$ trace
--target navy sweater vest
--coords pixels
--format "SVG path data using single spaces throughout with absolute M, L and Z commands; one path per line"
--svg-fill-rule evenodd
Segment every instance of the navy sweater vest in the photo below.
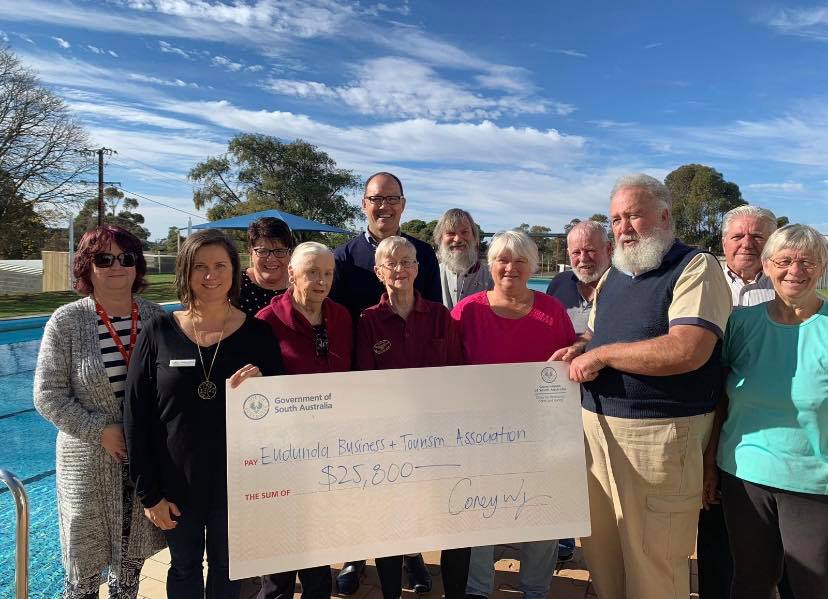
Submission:
M 335 273 L 330 295 L 331 299 L 347 308 L 355 322 L 363 310 L 378 303 L 385 289 L 374 272 L 375 258 L 375 249 L 362 232 L 345 244 L 334 249 L 335 263 Z M 425 299 L 442 303 L 442 295 L 437 258 L 434 251 L 429 244 L 406 234 L 400 234 L 414 245 L 418 262 L 418 273 L 414 286 Z
M 583 407 L 590 411 L 609 416 L 625 418 L 669 418 L 699 415 L 713 410 L 721 395 L 723 377 L 720 362 L 721 340 L 718 340 L 710 359 L 698 369 L 681 375 L 651 376 L 626 373 L 609 367 L 603 369 L 595 380 L 584 384 Z M 659 268 L 635 277 L 631 277 L 611 268 L 596 300 L 596 315 L 592 340 L 586 345 L 588 350 L 607 344 L 640 341 L 664 335 L 669 331 L 668 309 L 673 299 L 673 290 L 684 268 L 699 251 L 676 241 L 666 255 Z

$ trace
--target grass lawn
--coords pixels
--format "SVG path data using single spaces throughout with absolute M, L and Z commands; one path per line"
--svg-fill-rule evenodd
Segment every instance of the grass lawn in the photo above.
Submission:
M 0 295 L 0 318 L 30 316 L 36 315 L 49 314 L 60 306 L 78 299 L 79 295 L 73 291 Z M 151 285 L 140 295 L 146 299 L 157 302 L 176 301 L 176 296 L 174 286 L 174 274 L 150 274 L 145 277 Z

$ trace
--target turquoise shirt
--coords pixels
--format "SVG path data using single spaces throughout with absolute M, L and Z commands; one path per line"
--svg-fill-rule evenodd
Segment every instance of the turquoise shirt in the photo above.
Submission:
M 772 321 L 767 312 L 768 303 L 735 311 L 728 322 L 723 349 L 723 362 L 730 370 L 725 387 L 730 401 L 727 417 L 720 436 L 718 463 L 723 470 L 746 481 L 787 490 L 828 496 L 828 302 L 824 302 L 819 312 L 799 325 L 784 325 Z

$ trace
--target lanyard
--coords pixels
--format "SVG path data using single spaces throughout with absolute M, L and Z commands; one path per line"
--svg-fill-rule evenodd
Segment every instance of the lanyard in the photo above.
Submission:
M 139 315 L 136 302 L 133 299 L 131 313 L 130 350 L 127 351 L 122 342 L 120 336 L 114 328 L 106 312 L 96 300 L 95 305 L 96 311 L 98 315 L 107 329 L 113 341 L 124 359 L 126 367 L 128 367 L 132 351 L 135 346 L 137 335 L 137 328 Z

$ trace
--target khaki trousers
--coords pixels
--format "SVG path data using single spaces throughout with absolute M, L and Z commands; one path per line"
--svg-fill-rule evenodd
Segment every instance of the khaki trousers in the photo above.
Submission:
M 592 535 L 581 540 L 595 587 L 601 599 L 687 599 L 689 595 L 689 575 L 688 558 L 694 550 L 703 479 L 703 453 L 710 435 L 714 414 L 668 419 L 627 419 L 603 416 L 582 409 L 585 436 L 588 486 Z

